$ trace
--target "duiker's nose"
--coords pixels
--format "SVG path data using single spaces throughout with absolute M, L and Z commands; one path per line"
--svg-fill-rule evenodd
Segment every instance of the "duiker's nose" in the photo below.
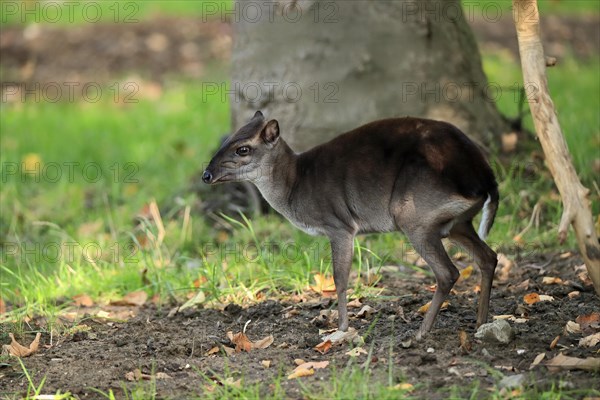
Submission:
M 207 170 L 205 170 L 202 176 L 203 183 L 210 184 L 213 178 L 212 174 Z

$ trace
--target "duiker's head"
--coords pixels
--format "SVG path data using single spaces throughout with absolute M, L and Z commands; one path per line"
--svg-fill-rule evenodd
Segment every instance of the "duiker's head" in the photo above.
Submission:
M 270 171 L 275 160 L 277 145 L 279 141 L 279 126 L 276 120 L 266 122 L 262 113 L 258 110 L 249 123 L 241 128 L 227 139 L 213 157 L 203 174 L 202 179 L 205 183 L 210 184 L 232 181 L 254 181 Z

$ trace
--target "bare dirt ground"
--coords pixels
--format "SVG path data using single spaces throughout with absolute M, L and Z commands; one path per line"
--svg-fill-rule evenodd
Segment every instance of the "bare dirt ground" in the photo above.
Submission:
M 127 375 L 138 369 L 145 374 L 166 373 L 168 378 L 156 380 L 157 398 L 187 398 L 200 396 L 216 384 L 223 384 L 221 376 L 240 378 L 243 386 L 265 383 L 260 390 L 265 396 L 274 389 L 268 385 L 279 375 L 287 398 L 304 398 L 300 383 L 313 388 L 327 382 L 333 371 L 343 371 L 348 364 L 363 365 L 368 361 L 372 382 L 388 385 L 389 362 L 393 364 L 393 385 L 404 379 L 414 385 L 414 398 L 446 398 L 449 385 L 458 385 L 460 394 L 469 395 L 473 382 L 479 382 L 481 398 L 504 376 L 525 374 L 524 385 L 546 390 L 560 382 L 565 388 L 585 390 L 600 389 L 598 372 L 575 370 L 551 371 L 545 364 L 559 354 L 581 358 L 592 357 L 600 350 L 600 343 L 588 349 L 579 345 L 580 338 L 600 329 L 598 322 L 579 326 L 584 331 L 570 333 L 566 325 L 600 310 L 600 301 L 582 275 L 581 260 L 573 255 L 556 255 L 504 264 L 499 268 L 491 301 L 491 315 L 512 315 L 520 321 L 508 320 L 516 336 L 507 344 L 475 338 L 476 286 L 480 278 L 475 273 L 458 284 L 447 309 L 442 311 L 431 334 L 421 342 L 406 341 L 418 328 L 422 318 L 417 309 L 430 300 L 433 279 L 403 273 L 404 267 L 386 267 L 381 280 L 376 286 L 385 289 L 380 295 L 359 300 L 375 309 L 375 313 L 365 318 L 353 318 L 350 323 L 365 340 L 361 347 L 373 353 L 353 358 L 346 354 L 354 346 L 349 344 L 335 345 L 324 355 L 314 349 L 321 339 L 318 330 L 328 324 L 313 320 L 324 310 L 335 308 L 333 300 L 316 295 L 292 296 L 281 301 L 268 300 L 245 308 L 231 304 L 213 308 L 189 309 L 169 317 L 170 306 L 110 307 L 104 309 L 123 318 L 134 315 L 130 320 L 119 322 L 90 315 L 76 324 L 86 329 L 71 328 L 72 333 L 58 338 L 43 333 L 40 352 L 22 360 L 37 382 L 46 375 L 44 393 L 68 390 L 79 398 L 97 398 L 99 394 L 90 389 L 111 390 L 123 397 L 122 383 L 131 390 L 140 385 L 151 385 L 148 381 L 129 381 Z M 0 364 L 0 395 L 17 398 L 26 392 L 27 380 L 18 362 Z M 248 320 L 252 321 L 245 332 L 252 341 L 273 334 L 274 342 L 267 348 L 226 355 L 223 345 L 233 347 L 226 332 L 240 332 Z M 294 359 L 309 361 L 330 361 L 330 365 L 311 376 L 288 380 L 287 376 L 295 368 Z M 552 296 L 553 300 L 528 304 L 523 297 L 531 293 Z M 47 332 L 46 320 L 34 319 L 26 330 Z M 547 284 L 543 278 L 562 276 L 562 283 Z M 34 337 L 31 333 L 16 338 L 27 345 Z M 541 353 L 546 355 L 539 365 L 531 368 L 534 359 Z M 12 327 L 4 323 L 2 337 Z M 466 333 L 467 341 L 459 339 L 461 330 Z M 268 368 L 260 364 L 264 359 L 271 362 Z M 221 350 L 208 355 L 215 346 Z

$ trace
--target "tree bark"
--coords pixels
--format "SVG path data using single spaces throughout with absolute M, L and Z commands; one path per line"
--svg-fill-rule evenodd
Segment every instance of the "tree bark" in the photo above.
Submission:
M 498 93 L 498 86 L 489 85 L 483 72 L 476 42 L 467 22 L 459 0 L 339 0 L 285 0 L 273 1 L 237 0 L 235 4 L 234 43 L 232 58 L 232 81 L 230 90 L 233 128 L 240 128 L 259 108 L 280 121 L 283 136 L 296 151 L 301 151 L 375 119 L 410 115 L 450 121 L 486 147 L 497 144 L 501 133 L 508 129 L 493 100 Z
M 536 131 L 544 152 L 547 164 L 562 198 L 564 210 L 558 228 L 558 235 L 561 242 L 566 239 L 569 225 L 573 225 L 580 251 L 597 294 L 600 295 L 600 246 L 596 234 L 588 197 L 589 190 L 582 185 L 574 168 L 569 150 L 565 141 L 547 85 L 546 60 L 540 38 L 539 19 L 537 0 L 513 0 L 513 16 L 516 27 L 524 80 L 524 84 Z

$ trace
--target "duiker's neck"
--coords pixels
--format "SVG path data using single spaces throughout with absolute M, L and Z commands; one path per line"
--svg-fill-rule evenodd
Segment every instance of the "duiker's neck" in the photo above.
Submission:
M 273 208 L 285 216 L 288 216 L 290 209 L 289 199 L 296 180 L 297 172 L 297 162 L 298 156 L 287 144 L 284 140 L 280 138 L 269 165 L 264 165 L 260 175 L 254 182 L 262 195 Z

